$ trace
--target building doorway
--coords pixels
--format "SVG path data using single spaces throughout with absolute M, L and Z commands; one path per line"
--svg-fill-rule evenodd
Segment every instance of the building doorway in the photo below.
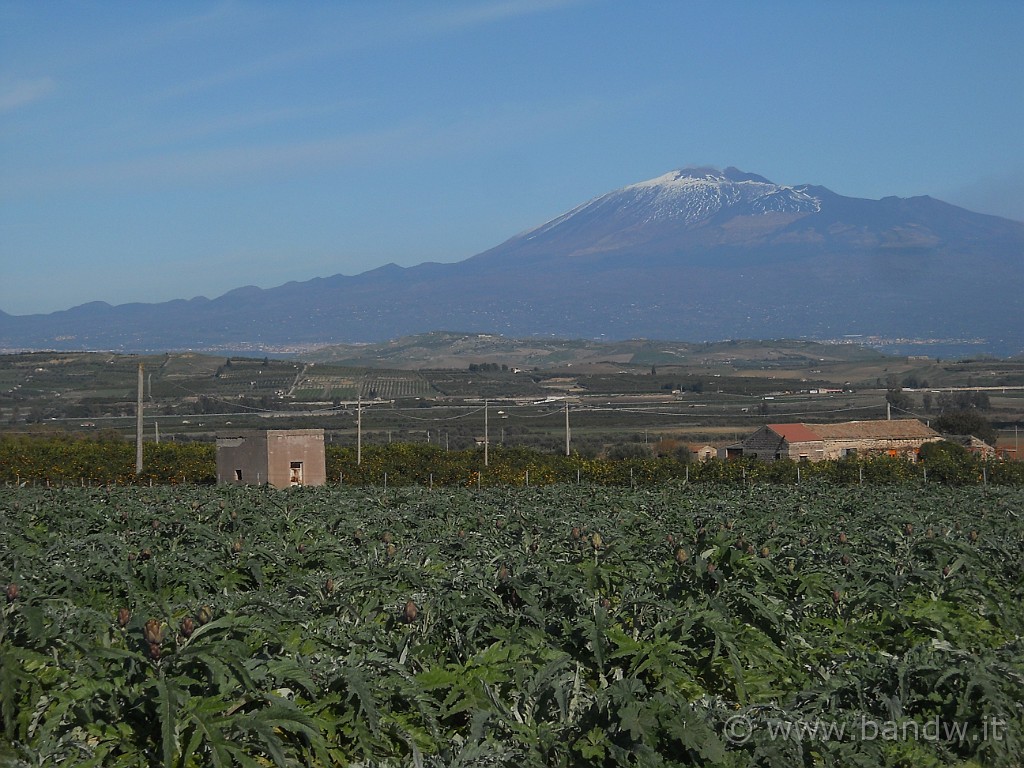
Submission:
M 303 466 L 302 462 L 296 462 L 294 461 L 290 463 L 290 473 L 289 484 L 292 486 L 303 485 Z

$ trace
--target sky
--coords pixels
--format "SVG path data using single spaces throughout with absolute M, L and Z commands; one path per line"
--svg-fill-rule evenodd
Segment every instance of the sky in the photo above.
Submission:
M 208 2 L 0 0 L 0 309 L 10 314 L 46 313 L 93 301 L 115 304 L 217 296 L 245 284 L 265 287 L 337 274 L 357 274 L 390 263 L 459 262 L 606 192 L 691 165 L 734 166 L 784 185 L 819 184 L 853 197 L 928 195 L 981 212 L 1024 219 L 1024 2 L 993 0 L 748 0 L 454 0 L 244 1 Z

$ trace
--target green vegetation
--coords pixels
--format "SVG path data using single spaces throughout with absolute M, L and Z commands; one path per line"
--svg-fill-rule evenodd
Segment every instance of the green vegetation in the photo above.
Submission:
M 520 766 L 1020 766 L 1024 747 L 1024 497 L 1020 488 L 868 487 L 665 484 L 644 489 L 558 486 L 481 489 L 294 489 L 286 493 L 240 487 L 13 489 L 0 490 L 0 589 L 0 764 L 7 766 L 515 765 Z

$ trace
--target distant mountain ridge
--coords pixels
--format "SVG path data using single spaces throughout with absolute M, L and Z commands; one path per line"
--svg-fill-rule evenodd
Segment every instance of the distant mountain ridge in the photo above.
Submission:
M 15 316 L 0 314 L 0 348 L 154 350 L 190 348 L 243 350 L 295 344 L 374 342 L 437 330 L 458 328 L 517 336 L 626 339 L 639 337 L 697 341 L 737 338 L 830 338 L 847 335 L 971 341 L 975 350 L 1011 355 L 1024 351 L 1024 329 L 1016 318 L 1024 312 L 1024 223 L 976 213 L 928 197 L 864 199 L 846 197 L 816 185 L 783 186 L 739 169 L 692 168 L 679 170 L 602 195 L 478 255 L 454 264 L 427 263 L 406 269 L 391 264 L 354 276 L 338 275 L 264 289 L 244 286 L 216 298 L 115 306 L 96 302 L 47 315 Z

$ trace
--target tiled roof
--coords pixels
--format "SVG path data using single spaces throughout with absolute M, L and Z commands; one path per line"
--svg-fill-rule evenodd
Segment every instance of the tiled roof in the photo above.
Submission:
M 819 441 L 829 439 L 910 439 L 938 437 L 938 433 L 916 419 L 857 421 L 833 424 L 784 423 L 766 425 L 769 429 L 790 443 Z
M 790 423 L 786 424 L 771 424 L 767 425 L 769 429 L 790 443 L 803 442 L 819 441 L 823 438 L 816 433 L 817 425 L 809 425 L 798 423 Z
M 810 425 L 812 429 L 825 439 L 863 438 L 870 439 L 910 439 L 939 437 L 938 433 L 916 419 L 858 421 L 833 424 Z

